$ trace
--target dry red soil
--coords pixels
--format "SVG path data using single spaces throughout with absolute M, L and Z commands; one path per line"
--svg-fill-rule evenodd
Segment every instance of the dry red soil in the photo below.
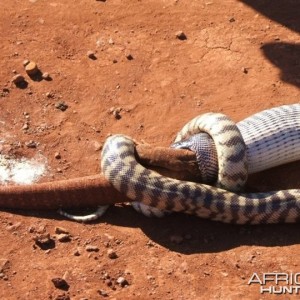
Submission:
M 109 0 L 105 1 L 87 0 L 11 0 L 1 1 L 0 88 L 0 135 L 4 140 L 3 153 L 13 156 L 30 158 L 40 153 L 48 159 L 48 173 L 40 181 L 58 180 L 100 173 L 99 161 L 101 145 L 109 133 L 123 133 L 155 145 L 168 146 L 179 129 L 189 120 L 199 114 L 210 111 L 223 112 L 237 121 L 264 109 L 299 101 L 300 75 L 299 15 L 300 5 L 298 0 L 227 0 L 151 0 Z M 284 299 L 300 296 L 260 294 L 258 284 L 247 285 L 253 272 L 300 272 L 300 240 L 299 225 L 237 226 L 223 224 L 181 214 L 174 214 L 162 219 L 150 219 L 137 213 L 130 206 L 118 206 L 110 209 L 102 219 L 92 224 L 74 223 L 59 216 L 54 212 L 31 211 L 27 212 L 5 211 L 0 212 L 0 299 L 163 299 Z M 267 190 L 300 187 L 299 162 L 251 176 L 249 190 Z M 23 67 L 23 59 L 35 61 L 42 72 L 48 72 L 53 80 L 30 79 Z M 11 81 L 15 71 L 25 76 L 26 86 L 16 87 Z M 60 242 L 55 227 L 64 227 L 69 233 L 70 241 Z M 50 240 L 40 247 L 33 238 L 49 233 Z M 65 278 L 68 285 L 55 288 L 52 278 Z M 188 39 L 180 40 L 174 35 L 181 29 Z M 110 248 L 116 252 L 118 258 L 110 259 L 107 252 Z M 116 282 L 119 277 L 124 277 L 128 283 L 123 287 Z M 63 112 L 56 107 L 60 101 L 69 107 Z M 37 148 L 26 147 L 27 141 L 36 141 Z M 119 118 L 115 118 L 112 107 L 121 109 Z M 87 252 L 86 245 L 97 246 L 97 251 Z M 96 59 L 87 58 L 87 51 L 94 51 Z M 61 159 L 54 157 L 59 151 Z

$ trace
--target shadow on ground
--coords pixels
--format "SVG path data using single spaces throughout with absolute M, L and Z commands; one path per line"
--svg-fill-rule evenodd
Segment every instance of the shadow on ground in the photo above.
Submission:
M 264 44 L 261 48 L 265 56 L 277 67 L 281 70 L 281 80 L 294 85 L 300 88 L 300 44 L 284 42 L 269 43 Z M 300 33 L 300 0 L 239 0 L 274 21 L 286 27 L 295 32 Z
M 175 213 L 163 218 L 148 218 L 138 213 L 128 206 L 124 207 L 116 206 L 110 208 L 102 219 L 94 223 L 94 225 L 104 222 L 113 225 L 130 228 L 140 228 L 149 239 L 162 246 L 173 251 L 184 254 L 207 253 L 214 253 L 223 251 L 245 245 L 254 246 L 263 246 L 267 247 L 288 246 L 300 243 L 299 224 L 280 224 L 258 225 L 233 225 L 201 219 L 197 217 L 188 215 Z M 62 217 L 53 212 L 40 212 L 16 212 L 23 215 L 36 216 L 37 218 L 62 219 Z M 178 243 L 172 241 L 172 237 L 182 237 L 182 242 Z
M 280 78 L 281 80 L 294 85 L 300 87 L 300 44 L 278 43 L 266 43 L 261 48 L 265 56 L 277 67 L 281 70 Z M 299 20 L 300 18 L 300 7 L 299 9 Z
M 281 24 L 286 27 L 296 32 L 300 33 L 300 16 L 299 18 L 300 10 L 300 0 L 238 0 L 244 3 L 270 19 Z
M 219 252 L 245 245 L 254 246 L 264 246 L 268 247 L 293 245 L 300 244 L 300 223 L 294 224 L 243 225 L 233 225 L 202 219 L 194 216 L 176 213 L 170 215 L 163 218 L 148 218 L 143 215 L 138 213 L 128 205 L 121 204 L 110 208 L 104 216 L 93 224 L 100 224 L 104 222 L 113 225 L 132 228 L 140 228 L 149 239 L 162 246 L 173 251 L 186 254 Z M 300 188 L 300 161 L 298 161 L 261 172 L 249 177 L 247 192 L 265 192 L 273 190 Z M 31 211 L 15 211 L 10 210 L 10 212 L 20 214 L 26 216 L 49 219 L 65 219 L 55 212 Z M 171 241 L 172 236 L 178 236 L 183 238 L 182 242 L 178 244 Z M 81 214 L 90 213 L 91 211 L 79 210 L 70 212 L 76 214 Z

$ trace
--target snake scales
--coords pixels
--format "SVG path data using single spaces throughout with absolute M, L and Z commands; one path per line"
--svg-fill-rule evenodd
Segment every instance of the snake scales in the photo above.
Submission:
M 181 212 L 228 223 L 248 224 L 290 222 L 297 222 L 300 218 L 300 190 L 289 190 L 264 193 L 237 194 L 232 192 L 239 192 L 247 180 L 248 170 L 252 173 L 281 164 L 299 159 L 300 133 L 300 104 L 282 106 L 261 112 L 244 120 L 236 125 L 226 115 L 209 113 L 195 118 L 186 125 L 178 134 L 175 140 L 175 147 L 188 147 L 195 151 L 202 168 L 205 160 L 202 177 L 206 180 L 212 180 L 218 171 L 216 187 L 203 184 L 176 180 L 162 176 L 141 166 L 135 159 L 135 142 L 130 138 L 123 135 L 115 135 L 108 138 L 103 147 L 101 165 L 103 174 L 117 190 L 133 200 L 157 209 Z M 208 133 L 210 137 L 204 134 L 196 134 L 200 131 Z

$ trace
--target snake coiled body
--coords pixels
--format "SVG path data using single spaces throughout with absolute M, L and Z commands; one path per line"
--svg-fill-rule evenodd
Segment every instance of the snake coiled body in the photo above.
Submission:
M 265 118 L 256 114 L 249 120 L 245 119 L 239 128 L 235 127 L 230 119 L 221 114 L 214 115 L 208 114 L 194 119 L 186 125 L 176 138 L 175 142 L 186 138 L 195 133 L 195 128 L 203 130 L 210 134 L 214 140 L 218 159 L 219 176 L 216 183 L 220 188 L 203 184 L 176 180 L 162 176 L 141 166 L 136 160 L 134 153 L 135 144 L 130 138 L 123 135 L 115 135 L 108 138 L 103 146 L 101 164 L 102 172 L 115 188 L 133 200 L 159 209 L 194 214 L 201 217 L 228 223 L 247 224 L 290 222 L 296 222 L 300 220 L 300 190 L 289 190 L 264 193 L 236 194 L 224 189 L 239 190 L 247 178 L 247 165 L 254 170 L 259 170 L 262 163 L 263 168 L 298 159 L 299 155 L 298 149 L 300 141 L 299 128 L 300 105 L 290 105 L 274 109 L 271 113 L 271 119 L 268 124 L 274 123 L 273 116 L 288 109 L 295 120 L 286 127 L 279 126 L 278 118 L 266 140 L 263 135 L 256 135 L 261 129 L 261 125 L 255 128 L 256 120 L 263 125 Z M 278 149 L 273 150 L 275 145 L 279 145 Z M 283 148 L 292 145 L 292 149 Z M 234 169 L 238 172 L 235 178 Z M 258 138 L 255 142 L 253 134 Z M 268 160 L 265 155 L 271 156 Z M 248 138 L 251 143 L 246 143 Z M 237 186 L 233 185 L 236 180 Z M 277 152 L 280 147 L 280 153 Z
M 300 160 L 300 104 L 293 104 L 291 105 L 285 105 L 262 111 L 251 116 L 241 121 L 236 124 L 246 145 L 246 153 L 248 164 L 248 174 L 252 174 L 277 166 L 298 160 Z M 217 179 L 218 173 L 218 161 L 215 144 L 211 137 L 207 133 L 199 132 L 199 128 L 192 127 L 192 121 L 189 121 L 179 133 L 178 139 L 181 140 L 172 144 L 172 148 L 186 148 L 195 152 L 201 173 L 201 182 L 212 183 Z M 184 135 L 190 137 L 186 140 L 180 138 Z

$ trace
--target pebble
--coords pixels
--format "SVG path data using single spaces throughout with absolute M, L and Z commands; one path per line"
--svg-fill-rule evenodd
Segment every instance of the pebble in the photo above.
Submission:
M 85 248 L 86 251 L 89 252 L 98 252 L 99 251 L 99 247 L 91 245 L 87 245 Z
M 29 125 L 30 124 L 26 123 L 22 126 L 22 130 L 28 130 L 29 129 Z
M 45 80 L 49 80 L 50 78 L 50 74 L 46 72 L 42 74 L 42 78 Z
M 176 38 L 180 40 L 186 40 L 187 38 L 186 34 L 182 31 L 177 31 L 175 34 Z
M 105 284 L 110 287 L 110 285 L 111 287 L 113 283 L 112 282 L 110 279 L 105 279 Z
M 46 95 L 46 97 L 51 98 L 55 97 L 53 96 L 55 95 L 51 92 L 47 92 Z
M 66 290 L 69 288 L 69 284 L 62 278 L 58 278 L 60 277 L 56 278 L 52 278 L 51 280 L 56 288 Z
M 100 143 L 96 141 L 95 140 L 94 145 L 95 151 L 99 151 L 102 150 L 103 146 L 104 145 Z
M 9 93 L 10 92 L 8 88 L 3 88 L 1 92 L 0 90 L 0 97 L 6 97 Z
M 65 293 L 61 294 L 57 295 L 57 297 L 53 300 L 70 300 L 71 299 L 69 295 Z
M 118 120 L 121 119 L 121 116 L 119 111 L 115 110 L 114 112 L 113 110 L 113 116 L 116 117 L 114 118 Z
M 24 67 L 30 63 L 31 62 L 27 59 L 26 59 L 24 60 L 23 61 L 23 65 Z
M 6 226 L 6 229 L 9 231 L 14 231 L 18 229 L 21 225 L 23 223 L 19 222 L 17 222 L 13 224 L 10 223 L 10 224 Z
M 242 71 L 244 74 L 248 74 L 248 68 L 243 67 L 242 70 Z
M 133 60 L 133 58 L 132 54 L 128 53 L 125 54 L 125 55 L 128 60 Z
M 108 297 L 108 293 L 104 290 L 100 289 L 101 290 L 98 290 L 99 295 L 103 296 L 104 297 Z
M 123 277 L 122 276 L 118 277 L 116 281 L 117 283 L 118 284 L 123 287 L 126 285 L 128 285 L 128 281 Z
M 26 65 L 25 66 L 25 70 L 29 76 L 32 76 L 38 73 L 39 70 L 37 64 L 35 62 L 31 61 Z
M 71 238 L 69 234 L 63 233 L 61 233 L 57 235 L 57 240 L 61 242 L 67 242 L 71 241 Z
M 29 148 L 37 148 L 38 143 L 32 140 L 31 140 L 27 142 L 25 142 L 26 147 Z
M 88 58 L 95 60 L 96 58 L 95 53 L 93 51 L 89 50 L 87 53 Z
M 115 118 L 116 119 L 118 120 L 122 118 L 121 117 L 120 113 L 122 109 L 121 107 L 115 108 L 116 107 L 111 107 L 109 111 L 110 111 Z
M 109 44 L 113 45 L 114 43 L 113 39 L 111 37 L 108 41 Z
M 56 228 L 55 226 L 55 233 L 57 234 L 66 233 L 64 234 L 69 234 L 69 231 L 66 229 L 62 227 L 57 226 Z
M 113 249 L 109 249 L 107 252 L 108 257 L 111 259 L 116 259 L 118 257 L 116 253 Z
M 56 108 L 62 111 L 63 111 L 67 110 L 68 106 L 65 102 L 57 102 L 55 105 Z
M 17 84 L 21 83 L 25 81 L 25 79 L 21 74 L 17 74 L 13 76 L 12 81 L 13 83 Z
M 77 248 L 73 253 L 74 256 L 80 256 L 80 250 Z
M 53 238 L 52 240 L 49 233 L 44 233 L 46 234 L 41 234 L 34 237 L 35 244 L 41 248 L 43 249 L 47 249 L 53 245 L 54 243 Z
M 0 259 L 0 273 L 3 273 L 5 269 L 9 266 L 10 262 L 8 259 Z
M 61 159 L 61 154 L 58 152 L 56 152 L 54 156 L 56 159 Z

